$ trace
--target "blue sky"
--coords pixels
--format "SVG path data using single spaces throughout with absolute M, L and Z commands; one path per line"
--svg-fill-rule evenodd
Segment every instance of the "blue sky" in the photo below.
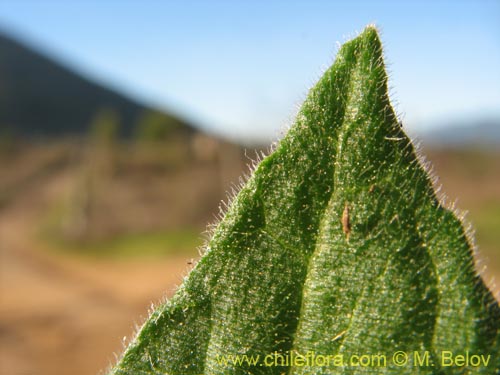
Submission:
M 307 91 L 333 61 L 339 43 L 353 37 L 369 23 L 375 23 L 381 31 L 389 73 L 392 99 L 407 128 L 416 132 L 451 121 L 488 116 L 500 116 L 500 1 L 341 1 L 247 1 L 38 1 L 2 0 L 0 4 L 0 28 L 55 56 L 77 70 L 96 80 L 120 90 L 141 101 L 182 114 L 209 131 L 246 140 L 274 140 L 291 121 Z

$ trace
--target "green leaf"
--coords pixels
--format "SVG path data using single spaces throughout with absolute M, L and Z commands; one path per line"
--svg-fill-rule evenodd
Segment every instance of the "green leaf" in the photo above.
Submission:
M 478 373 L 497 374 L 500 367 L 500 308 L 475 271 L 470 243 L 460 221 L 440 203 L 410 141 L 404 133 L 390 104 L 380 41 L 375 28 L 370 26 L 362 34 L 342 46 L 334 64 L 311 90 L 298 115 L 294 125 L 272 153 L 261 161 L 218 225 L 204 255 L 172 299 L 157 308 L 143 326 L 111 374 L 355 374 L 360 373 L 439 374 Z M 263 366 L 263 358 L 273 352 L 341 356 L 347 361 L 353 355 L 387 354 L 387 365 L 380 367 L 302 366 L 296 363 L 291 366 Z M 446 366 L 442 361 L 443 351 L 457 355 L 476 354 L 489 358 L 488 366 Z M 397 351 L 407 352 L 411 360 L 406 366 L 396 367 L 391 356 Z M 233 363 L 229 356 L 259 356 L 259 364 Z M 428 366 L 411 363 L 415 351 L 430 358 Z

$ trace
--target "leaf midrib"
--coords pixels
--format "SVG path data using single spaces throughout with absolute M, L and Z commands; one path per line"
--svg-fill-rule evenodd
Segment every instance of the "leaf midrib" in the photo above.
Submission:
M 329 218 L 327 214 L 331 201 L 335 195 L 336 191 L 335 187 L 338 180 L 338 170 L 339 156 L 341 155 L 343 148 L 342 146 L 345 141 L 344 136 L 346 130 L 344 125 L 349 112 L 346 110 L 350 107 L 353 90 L 353 72 L 358 72 L 361 61 L 359 57 L 359 52 L 356 48 L 354 52 L 356 60 L 356 64 L 348 70 L 346 75 L 348 78 L 348 88 L 347 97 L 344 103 L 342 120 L 340 124 L 340 128 L 337 134 L 337 153 L 335 156 L 336 159 L 332 166 L 333 180 L 333 188 L 330 195 L 319 222 L 320 223 L 318 232 L 315 237 L 314 250 L 307 259 L 307 268 L 306 275 L 302 284 L 301 293 L 302 291 L 300 307 L 298 313 L 298 322 L 292 335 L 292 342 L 290 348 L 291 353 L 296 349 L 296 336 L 300 329 L 301 322 L 303 321 L 303 313 L 305 309 L 305 304 L 308 298 L 305 286 L 308 285 L 310 280 L 314 263 L 313 261 L 319 252 L 318 239 L 322 238 L 322 234 Z M 290 366 L 285 374 L 290 375 L 292 370 L 296 367 Z

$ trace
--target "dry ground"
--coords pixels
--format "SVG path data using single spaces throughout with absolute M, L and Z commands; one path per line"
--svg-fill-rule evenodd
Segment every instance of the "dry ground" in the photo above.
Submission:
M 70 181 L 71 177 L 67 172 L 52 176 L 50 183 L 43 184 L 43 193 L 37 188 L 37 195 L 28 190 L 0 214 L 0 297 L 0 373 L 13 375 L 22 374 L 44 375 L 73 374 L 95 374 L 104 369 L 114 360 L 113 354 L 121 351 L 123 337 L 132 334 L 134 322 L 140 323 L 153 301 L 159 301 L 165 294 L 170 295 L 188 269 L 188 258 L 181 256 L 166 259 L 122 261 L 85 259 L 50 252 L 33 239 L 37 237 L 38 221 L 51 200 L 56 198 Z

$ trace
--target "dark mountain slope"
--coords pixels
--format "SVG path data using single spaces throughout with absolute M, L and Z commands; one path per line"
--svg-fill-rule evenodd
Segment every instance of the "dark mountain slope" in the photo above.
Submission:
M 7 128 L 16 135 L 31 136 L 58 136 L 87 133 L 90 122 L 102 109 L 110 109 L 116 112 L 120 120 L 120 134 L 125 137 L 133 134 L 137 120 L 150 109 L 114 91 L 88 80 L 40 53 L 0 33 L 0 128 Z M 195 129 L 186 122 L 172 115 L 162 113 L 165 121 L 179 132 L 191 132 Z

